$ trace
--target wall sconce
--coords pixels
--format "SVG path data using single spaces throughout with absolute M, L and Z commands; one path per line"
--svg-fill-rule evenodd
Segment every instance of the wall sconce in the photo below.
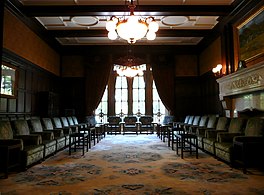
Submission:
M 215 77 L 219 78 L 223 76 L 222 70 L 222 66 L 223 65 L 219 64 L 217 66 L 212 69 L 213 74 L 214 72 Z

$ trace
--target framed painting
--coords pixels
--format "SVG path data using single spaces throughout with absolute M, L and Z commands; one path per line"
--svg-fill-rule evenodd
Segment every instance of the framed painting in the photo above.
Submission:
M 238 61 L 246 61 L 254 59 L 264 54 L 264 6 L 258 10 L 240 23 L 240 24 L 236 26 L 237 43 L 238 55 Z

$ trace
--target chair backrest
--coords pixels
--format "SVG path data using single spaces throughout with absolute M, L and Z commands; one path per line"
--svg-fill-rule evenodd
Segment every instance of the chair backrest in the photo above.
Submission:
M 200 119 L 198 126 L 201 127 L 205 127 L 207 124 L 208 120 L 208 116 L 204 115 L 206 116 L 202 116 Z
M 194 118 L 194 116 L 190 116 L 188 122 L 187 123 L 188 125 L 192 125 Z
M 55 128 L 63 128 L 63 126 L 59 117 L 53 117 L 52 120 Z
M 69 125 L 68 121 L 66 117 L 60 117 L 62 126 L 65 127 L 69 127 Z
M 174 116 L 164 116 L 164 118 L 162 124 L 172 124 L 174 119 Z
M 149 124 L 151 124 L 153 121 L 153 117 L 151 116 L 142 116 L 139 118 L 139 122 L 140 121 L 142 125 Z
M 216 128 L 217 120 L 218 122 L 218 117 L 215 116 L 217 115 L 211 115 L 210 117 L 209 115 L 207 126 L 205 127 L 210 128 Z
M 73 121 L 75 125 L 78 125 L 79 123 L 76 116 L 72 116 Z
M 230 122 L 230 119 L 226 117 L 219 117 L 216 127 L 216 130 L 227 130 L 229 122 Z
M 67 117 L 68 122 L 70 126 L 71 126 L 75 125 L 72 117 L 68 116 L 70 117 Z
M 96 116 L 86 116 L 85 119 L 86 117 L 86 122 L 87 122 L 89 126 L 95 126 L 97 123 L 95 117 Z
M 107 120 L 109 124 L 119 124 L 121 122 L 121 118 L 118 116 L 109 116 Z
M 33 132 L 43 132 L 43 129 L 40 119 L 31 119 L 27 122 L 29 122 L 30 127 Z
M 184 122 L 183 123 L 187 124 L 190 117 L 188 114 L 185 118 Z
M 232 118 L 230 122 L 230 124 L 228 128 L 228 132 L 231 133 L 240 133 L 244 132 L 244 128 L 246 123 L 246 119 L 242 118 Z
M 5 120 L 5 121 L 3 120 L 1 121 L 0 122 L 0 140 L 3 139 L 13 139 L 13 133 L 12 128 L 10 122 L 11 121 Z
M 245 130 L 245 135 L 248 136 L 264 136 L 264 119 L 258 118 L 249 118 L 247 122 L 247 124 Z
M 26 120 L 14 120 L 16 121 L 12 121 L 13 127 L 14 125 L 14 130 L 16 135 L 30 135 L 30 129 Z
M 52 121 L 50 118 L 42 118 L 42 122 L 44 127 L 44 129 L 49 130 L 53 130 L 54 128 Z
M 129 124 L 127 125 L 131 124 L 135 124 L 137 121 L 137 117 L 135 116 L 126 116 L 124 119 L 125 124 Z
M 199 116 L 195 116 L 193 121 L 192 125 L 198 125 L 201 117 Z

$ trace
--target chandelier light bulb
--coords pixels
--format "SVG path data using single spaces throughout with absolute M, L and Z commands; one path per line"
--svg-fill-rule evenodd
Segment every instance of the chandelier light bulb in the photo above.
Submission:
M 159 30 L 159 26 L 157 22 L 156 21 L 152 21 L 150 22 L 148 28 L 149 26 L 149 31 L 156 32 Z
M 110 40 L 114 40 L 117 39 L 117 35 L 116 31 L 109 31 L 108 33 L 108 37 Z
M 155 32 L 149 31 L 147 34 L 147 39 L 150 40 L 154 40 L 156 37 L 156 33 Z
M 126 17 L 121 17 L 119 18 L 115 16 L 112 16 L 110 20 L 106 22 L 106 29 L 110 32 L 112 32 L 108 34 L 109 39 L 113 40 L 117 38 L 117 36 L 118 36 L 128 41 L 128 43 L 132 44 L 146 36 L 148 32 L 151 32 L 147 39 L 149 40 L 153 40 L 157 37 L 156 36 L 155 32 L 157 32 L 159 28 L 159 24 L 155 21 L 154 17 L 150 16 L 146 18 L 139 16 L 135 16 L 134 13 L 134 8 L 136 7 L 133 3 L 133 1 L 130 2 L 132 3 L 128 6 L 130 10 L 130 16 Z M 114 30 L 117 34 L 112 33 Z
M 106 22 L 106 29 L 109 31 L 114 31 L 116 28 L 116 22 L 112 20 L 110 20 Z

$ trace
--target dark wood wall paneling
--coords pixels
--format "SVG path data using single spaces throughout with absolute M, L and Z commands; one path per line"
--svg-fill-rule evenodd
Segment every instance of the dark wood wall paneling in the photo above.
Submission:
M 0 114 L 6 114 L 4 115 L 15 114 L 20 114 L 37 115 L 41 114 L 39 112 L 40 108 L 43 104 L 39 101 L 38 97 L 38 93 L 44 91 L 51 91 L 59 94 L 60 85 L 58 77 L 42 69 L 26 60 L 25 60 L 13 53 L 5 49 L 4 48 L 3 55 L 3 61 L 7 62 L 17 67 L 18 76 L 17 93 L 16 98 L 1 98 L 1 105 Z
M 62 78 L 61 81 L 61 87 L 60 91 L 61 97 L 61 111 L 64 116 L 73 114 L 77 116 L 79 118 L 81 118 L 85 116 L 85 78 L 77 77 L 73 77 L 69 78 Z
M 201 89 L 199 77 L 176 77 L 174 82 L 175 98 L 175 114 L 176 118 L 191 114 L 195 115 L 204 114 L 204 113 L 201 106 L 201 93 L 200 89 Z

